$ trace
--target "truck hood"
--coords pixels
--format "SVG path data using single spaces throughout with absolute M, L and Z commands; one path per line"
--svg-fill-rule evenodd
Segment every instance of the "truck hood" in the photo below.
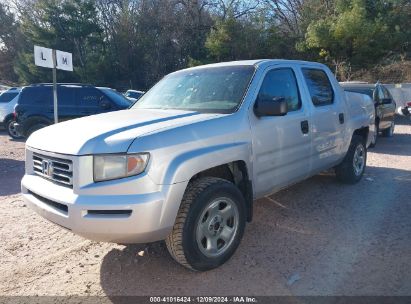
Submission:
M 64 154 L 75 155 L 80 155 L 106 153 L 117 153 L 126 152 L 134 140 L 139 137 L 146 134 L 164 129 L 191 124 L 197 122 L 211 119 L 225 114 L 205 113 L 201 113 L 189 111 L 169 110 L 131 109 L 85 117 L 64 122 L 41 129 L 33 133 L 27 140 L 26 145 L 33 148 L 46 151 Z

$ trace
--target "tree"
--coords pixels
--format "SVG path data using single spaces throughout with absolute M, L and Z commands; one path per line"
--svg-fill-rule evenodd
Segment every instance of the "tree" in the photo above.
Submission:
M 327 11 L 310 22 L 307 28 L 304 42 L 300 44 L 300 50 L 304 52 L 308 50 L 317 50 L 319 56 L 336 67 L 337 70 L 345 69 L 352 65 L 357 68 L 362 67 L 366 67 L 379 61 L 392 50 L 399 49 L 401 44 L 399 42 L 405 39 L 409 40 L 409 35 L 405 33 L 406 29 L 395 22 L 391 15 L 399 16 L 399 12 L 395 13 L 393 11 L 399 5 L 399 1 L 386 1 L 380 0 L 376 1 L 358 0 L 337 0 L 332 7 L 328 7 Z M 314 0 L 309 4 L 314 5 L 318 5 L 318 1 Z
M 7 80 L 13 82 L 17 81 L 17 76 L 14 72 L 13 68 L 16 57 L 20 35 L 18 24 L 16 20 L 15 16 L 10 10 L 8 6 L 4 3 L 0 3 L 0 21 L 2 26 L 0 28 L 0 80 Z
M 22 33 L 27 41 L 23 49 L 19 54 L 19 59 L 16 67 L 16 71 L 21 81 L 27 83 L 42 81 L 50 78 L 50 73 L 40 68 L 34 67 L 33 50 L 33 46 L 37 45 L 65 51 L 73 53 L 74 73 L 66 72 L 59 73 L 59 81 L 74 81 L 104 83 L 104 74 L 101 73 L 100 68 L 104 63 L 104 50 L 102 44 L 102 32 L 101 28 L 97 22 L 97 12 L 93 1 L 89 0 L 39 0 L 34 2 L 27 2 L 25 6 L 21 8 L 21 27 Z

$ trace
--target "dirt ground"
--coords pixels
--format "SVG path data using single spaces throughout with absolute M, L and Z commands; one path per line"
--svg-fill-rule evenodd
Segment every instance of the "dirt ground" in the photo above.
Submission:
M 361 182 L 353 186 L 341 185 L 335 179 L 332 173 L 321 174 L 255 203 L 254 221 L 248 225 L 241 245 L 231 260 L 219 269 L 203 273 L 190 272 L 173 261 L 162 242 L 152 244 L 126 246 L 88 241 L 71 233 L 43 219 L 28 208 L 19 195 L 19 183 L 24 171 L 24 142 L 9 140 L 4 131 L 0 132 L 0 295 L 155 295 L 411 295 L 411 122 L 403 120 L 398 120 L 394 138 L 380 138 L 377 147 L 369 151 L 366 173 Z M 144 256 L 137 255 L 144 249 Z

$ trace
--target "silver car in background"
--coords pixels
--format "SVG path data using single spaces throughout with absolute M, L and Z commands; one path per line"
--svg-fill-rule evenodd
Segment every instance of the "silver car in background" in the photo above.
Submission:
M 21 136 L 17 131 L 14 125 L 15 121 L 14 114 L 14 108 L 17 103 L 19 93 L 21 92 L 21 88 L 11 88 L 2 92 L 0 95 L 0 126 L 3 126 L 7 131 L 10 136 L 15 139 L 21 138 Z

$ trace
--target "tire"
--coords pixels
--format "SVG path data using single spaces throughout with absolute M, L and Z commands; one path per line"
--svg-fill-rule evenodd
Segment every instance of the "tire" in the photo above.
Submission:
M 385 137 L 392 137 L 394 135 L 395 123 L 393 120 L 390 127 L 382 131 L 382 135 Z
M 241 192 L 235 185 L 228 181 L 220 178 L 209 177 L 205 177 L 190 182 L 184 194 L 178 214 L 172 231 L 166 239 L 166 243 L 168 250 L 173 258 L 181 265 L 192 270 L 199 271 L 205 271 L 218 267 L 223 264 L 233 255 L 239 244 L 243 235 L 246 221 L 245 205 L 245 201 Z M 223 238 L 227 239 L 225 242 Z
M 39 123 L 37 124 L 36 124 L 30 127 L 27 132 L 26 135 L 27 138 L 33 133 L 38 130 L 48 126 L 48 125 L 43 123 Z
M 346 155 L 342 163 L 335 167 L 336 176 L 339 181 L 346 184 L 354 184 L 358 182 L 362 177 L 365 170 L 367 157 L 367 150 L 365 146 L 364 139 L 360 136 L 354 135 L 351 141 L 350 146 Z
M 5 123 L 5 127 L 9 136 L 14 139 L 21 139 L 22 137 L 17 131 L 15 127 L 14 128 L 15 120 L 11 119 Z

